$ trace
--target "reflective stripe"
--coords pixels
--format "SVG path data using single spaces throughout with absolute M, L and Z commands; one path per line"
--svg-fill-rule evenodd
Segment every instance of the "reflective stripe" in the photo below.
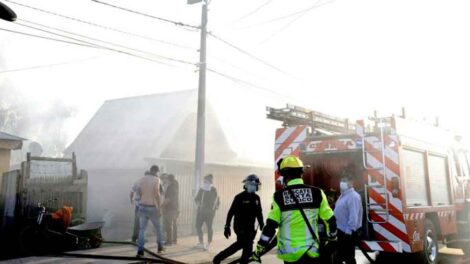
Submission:
M 292 248 L 291 241 L 291 231 L 290 227 L 292 219 L 292 211 L 282 212 L 282 218 L 281 222 L 282 224 L 280 241 L 279 242 L 281 243 L 279 251 L 291 252 L 294 252 Z
M 279 233 L 278 250 L 279 257 L 284 260 L 291 261 L 295 261 L 297 260 L 308 251 L 309 256 L 314 257 L 319 257 L 318 250 L 319 245 L 317 240 L 313 238 L 311 233 L 301 214 L 297 209 L 292 211 L 285 211 L 281 213 L 281 224 Z M 318 237 L 317 231 L 318 227 L 317 228 L 318 209 L 303 209 L 317 237 Z M 299 225 L 301 223 L 303 227 Z M 302 231 L 298 233 L 301 229 Z

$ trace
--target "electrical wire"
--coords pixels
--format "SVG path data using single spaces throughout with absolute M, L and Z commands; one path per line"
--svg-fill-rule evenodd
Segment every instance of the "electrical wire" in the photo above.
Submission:
M 23 35 L 31 37 L 39 38 L 53 41 L 65 43 L 70 44 L 87 47 L 96 48 L 94 45 L 88 45 L 80 43 L 69 41 L 53 38 L 37 35 L 24 32 L 0 28 L 0 30 L 12 33 Z
M 170 67 L 181 69 L 185 69 L 186 71 L 186 68 L 179 67 L 174 65 L 170 64 L 154 59 L 124 51 L 119 50 L 105 47 L 94 44 L 88 44 L 80 43 L 69 41 L 53 38 L 37 35 L 19 31 L 4 29 L 5 28 L 0 28 L 0 30 L 17 34 L 44 39 L 59 42 L 76 45 L 91 48 L 108 50 L 128 55 L 134 57 L 153 62 L 164 65 Z M 84 42 L 86 41 L 82 41 L 80 42 Z
M 298 15 L 292 19 L 292 20 L 282 27 L 274 32 L 269 36 L 260 42 L 260 44 L 266 43 L 280 33 L 288 28 L 298 20 L 300 19 L 307 14 L 312 10 L 320 7 L 327 4 L 334 2 L 336 0 L 332 0 L 321 3 L 318 3 L 315 5 L 302 11 L 294 13 Z M 292 17 L 293 15 L 289 16 L 286 16 L 282 19 Z
M 91 1 L 104 5 L 128 12 L 147 17 L 151 18 L 168 23 L 169 23 L 186 28 L 192 29 L 193 31 L 195 30 L 199 30 L 198 26 L 191 25 L 181 22 L 171 20 L 164 18 L 159 17 L 130 9 L 115 5 L 101 1 L 97 0 L 91 0 Z
M 331 0 L 321 3 L 321 1 L 322 0 L 318 1 L 313 5 L 304 9 L 275 18 L 268 20 L 255 24 L 239 28 L 240 29 L 242 30 L 260 26 L 273 23 L 278 21 L 285 20 L 289 18 L 304 14 L 305 13 L 322 6 L 333 2 L 337 0 Z
M 231 76 L 213 69 L 209 68 L 207 68 L 207 71 L 217 75 L 225 78 L 234 82 L 248 87 L 255 88 L 264 92 L 265 92 L 279 96 L 284 97 L 289 97 L 273 90 L 263 87 L 241 79 L 236 77 Z
M 55 16 L 88 25 L 115 32 L 151 41 L 186 49 L 193 50 L 197 50 L 191 47 L 172 42 L 164 40 L 157 39 L 143 35 L 133 33 L 122 30 L 115 28 L 87 21 L 69 16 L 64 15 L 54 12 L 49 11 L 35 7 L 16 2 L 11 0 L 4 0 L 7 2 L 30 9 L 47 14 Z
M 249 17 L 258 12 L 265 7 L 270 4 L 273 0 L 268 0 L 264 2 L 264 3 L 257 7 L 253 10 L 244 15 L 232 22 L 232 23 L 236 23 L 244 19 Z
M 251 54 L 239 47 L 234 44 L 230 43 L 229 41 L 225 40 L 211 32 L 209 32 L 208 35 L 225 44 L 240 52 L 256 61 L 257 61 L 268 67 L 286 75 L 290 75 L 288 73 L 281 69 L 267 62 L 266 61 Z
M 181 63 L 186 64 L 195 65 L 195 63 L 183 60 L 173 58 L 162 55 L 156 54 L 122 45 L 111 42 L 90 37 L 64 30 L 48 26 L 33 22 L 21 19 L 23 21 L 44 27 L 62 32 L 68 34 L 73 35 L 95 41 L 97 41 L 118 47 L 123 48 L 141 53 L 148 55 L 157 57 L 163 59 Z M 79 39 L 73 38 L 50 31 L 31 26 L 16 22 L 16 24 L 26 27 L 62 37 L 66 38 L 70 38 L 74 40 L 90 44 L 96 45 L 97 44 L 85 41 Z M 107 47 L 98 45 L 96 46 L 100 47 L 109 48 Z
M 27 67 L 19 68 L 14 69 L 0 70 L 0 74 L 5 73 L 17 72 L 24 71 L 34 70 L 39 69 L 55 67 L 59 66 L 68 65 L 79 63 L 103 57 L 104 56 L 96 56 L 92 57 L 78 60 L 75 60 L 57 63 L 48 64 L 31 66 Z

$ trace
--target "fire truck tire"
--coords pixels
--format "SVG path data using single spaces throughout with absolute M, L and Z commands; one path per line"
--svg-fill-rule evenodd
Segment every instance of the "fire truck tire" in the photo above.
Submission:
M 423 251 L 419 253 L 420 262 L 424 264 L 437 264 L 439 261 L 438 243 L 437 236 L 437 232 L 434 224 L 430 219 L 426 219 L 425 227 L 425 231 L 423 237 Z

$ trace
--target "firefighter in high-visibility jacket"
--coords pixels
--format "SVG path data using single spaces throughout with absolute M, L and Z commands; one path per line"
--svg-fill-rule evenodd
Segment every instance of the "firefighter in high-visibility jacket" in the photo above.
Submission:
M 320 259 L 318 233 L 318 217 L 325 221 L 327 228 L 328 237 L 331 241 L 336 239 L 336 222 L 333 211 L 328 204 L 328 200 L 322 190 L 313 186 L 305 185 L 302 179 L 303 171 L 303 163 L 297 156 L 287 156 L 278 165 L 279 172 L 283 178 L 283 182 L 284 188 L 275 192 L 270 212 L 261 236 L 251 260 L 257 262 L 261 262 L 261 256 L 266 250 L 270 242 L 276 234 L 276 229 L 279 228 L 277 235 L 278 258 L 289 264 L 313 264 L 320 263 Z M 312 228 L 316 234 L 312 235 L 306 222 L 299 209 L 302 209 Z M 291 192 L 296 197 L 297 202 L 290 195 Z

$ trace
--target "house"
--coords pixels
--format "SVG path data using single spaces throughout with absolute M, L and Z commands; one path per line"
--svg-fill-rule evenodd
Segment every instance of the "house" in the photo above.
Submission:
M 10 167 L 11 152 L 12 150 L 21 149 L 22 145 L 24 139 L 23 138 L 8 134 L 0 131 L 0 188 L 2 184 L 2 179 L 3 173 L 9 171 Z
M 174 173 L 180 185 L 180 216 L 179 221 L 180 233 L 189 234 L 194 221 L 194 165 L 197 107 L 197 90 L 183 91 L 118 99 L 106 101 L 77 137 L 66 150 L 65 155 L 75 152 L 78 166 L 88 171 L 88 219 L 104 219 L 107 223 L 104 232 L 106 238 L 130 238 L 133 219 L 133 209 L 129 201 L 129 194 L 132 184 L 153 164 L 159 165 L 163 172 Z M 256 165 L 242 161 L 232 149 L 217 118 L 217 114 L 208 101 L 206 108 L 205 172 L 213 174 L 221 199 L 221 207 L 215 218 L 215 228 L 222 228 L 233 196 L 242 190 L 242 179 L 250 173 L 257 173 L 265 183 L 272 181 L 273 169 L 269 167 Z M 274 185 L 267 184 L 260 193 L 263 197 L 265 210 L 268 209 Z

